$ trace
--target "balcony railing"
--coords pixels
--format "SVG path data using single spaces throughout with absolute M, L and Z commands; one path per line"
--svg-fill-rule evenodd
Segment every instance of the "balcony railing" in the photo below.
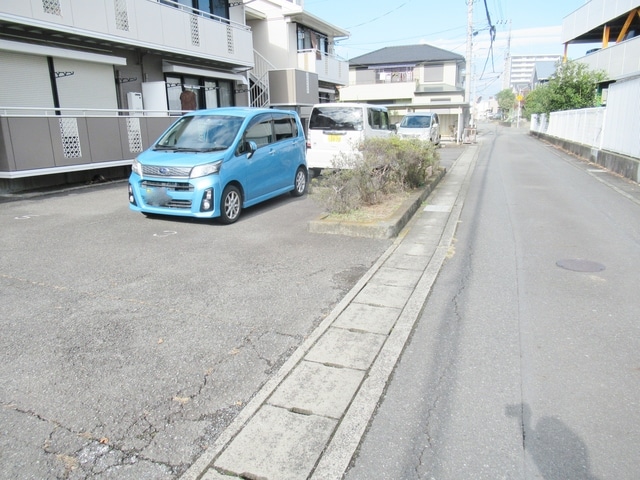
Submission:
M 416 82 L 396 82 L 392 83 L 381 83 L 361 84 L 345 86 L 340 89 L 340 101 L 382 101 L 390 99 L 410 99 L 414 97 L 416 86 Z
M 66 0 L 45 2 L 33 0 L 16 2 L 3 2 L 0 19 L 11 22 L 72 35 L 80 35 L 107 42 L 122 43 L 139 47 L 179 54 L 193 55 L 206 59 L 227 61 L 234 64 L 250 66 L 253 62 L 252 32 L 248 26 L 201 11 L 185 7 L 171 0 L 126 0 L 118 2 L 108 1 Z
M 320 81 L 331 83 L 337 85 L 348 85 L 349 65 L 347 61 L 343 60 L 336 56 L 327 54 L 315 49 L 309 50 L 298 50 L 298 68 L 304 71 L 316 73 Z
M 640 69 L 640 36 L 639 36 L 607 47 L 588 54 L 585 56 L 577 59 L 577 61 L 588 65 L 591 70 L 604 70 L 608 75 L 610 79 L 617 79 L 633 74 L 637 74 Z
M 0 107 L 0 179 L 13 179 L 127 165 L 131 164 L 133 158 L 151 145 L 176 118 L 181 112 L 164 111 L 160 112 L 142 111 L 123 110 L 49 109 L 21 107 Z

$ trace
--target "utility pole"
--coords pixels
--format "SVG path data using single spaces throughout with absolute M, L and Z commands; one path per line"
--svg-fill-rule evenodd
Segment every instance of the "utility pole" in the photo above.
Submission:
M 505 55 L 504 79 L 503 80 L 503 89 L 509 88 L 511 83 L 511 69 L 510 54 L 511 32 L 511 19 L 509 19 L 509 30 Z
M 471 92 L 472 62 L 473 16 L 473 4 L 474 0 L 467 0 L 468 10 L 467 42 L 466 61 L 465 88 L 465 101 L 469 108 L 469 115 L 471 112 L 472 107 Z M 468 127 L 467 117 L 463 111 L 458 123 L 458 138 L 460 138 L 461 130 Z
M 473 37 L 473 4 L 474 0 L 467 0 L 468 8 L 468 12 L 467 40 L 466 63 L 466 71 L 465 94 L 466 100 L 470 107 L 470 110 L 472 102 L 471 95 L 472 61 Z

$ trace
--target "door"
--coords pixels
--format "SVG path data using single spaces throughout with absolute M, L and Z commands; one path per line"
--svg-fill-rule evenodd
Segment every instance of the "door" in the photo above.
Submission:
M 279 181 L 278 177 L 279 171 L 278 157 L 274 143 L 274 137 L 271 114 L 260 114 L 250 122 L 245 132 L 244 137 L 245 142 L 254 142 L 258 148 L 251 157 L 246 159 L 245 170 L 245 202 L 252 202 L 269 193 L 276 189 Z

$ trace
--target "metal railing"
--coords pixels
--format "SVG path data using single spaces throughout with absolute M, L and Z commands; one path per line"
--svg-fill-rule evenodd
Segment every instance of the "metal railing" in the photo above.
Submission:
M 130 164 L 133 158 L 152 144 L 182 113 L 177 111 L 155 111 L 153 115 L 146 115 L 150 111 L 126 110 L 15 107 L 0 107 L 0 179 L 13 179 L 85 170 Z
M 247 25 L 232 21 L 226 18 L 214 15 L 214 14 L 188 6 L 172 0 L 147 0 L 152 2 L 157 3 L 181 10 L 191 14 L 199 16 L 231 26 L 242 30 L 249 31 L 252 29 Z
M 268 107 L 270 104 L 270 94 L 269 71 L 277 68 L 258 52 L 254 50 L 254 67 L 250 72 L 250 74 L 253 84 L 250 89 L 250 98 L 251 106 L 256 107 Z
M 184 111 L 178 110 L 151 110 L 145 109 L 141 110 L 135 109 L 101 109 L 95 108 L 73 107 L 56 108 L 54 107 L 34 107 L 0 106 L 0 117 L 48 117 L 52 116 L 56 117 L 61 116 L 84 117 L 88 116 L 97 117 L 138 116 L 173 116 L 182 115 Z

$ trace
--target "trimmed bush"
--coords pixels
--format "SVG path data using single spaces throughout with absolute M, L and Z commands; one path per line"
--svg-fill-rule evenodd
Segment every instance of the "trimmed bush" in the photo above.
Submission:
M 439 162 L 439 156 L 435 147 L 431 142 L 414 139 L 404 139 L 394 135 L 386 138 L 370 138 L 365 140 L 357 154 L 347 155 L 338 155 L 333 162 L 336 170 L 312 181 L 314 197 L 329 213 L 347 213 L 366 205 L 374 205 L 382 202 L 391 194 L 410 190 L 424 186 L 433 170 L 437 169 Z

